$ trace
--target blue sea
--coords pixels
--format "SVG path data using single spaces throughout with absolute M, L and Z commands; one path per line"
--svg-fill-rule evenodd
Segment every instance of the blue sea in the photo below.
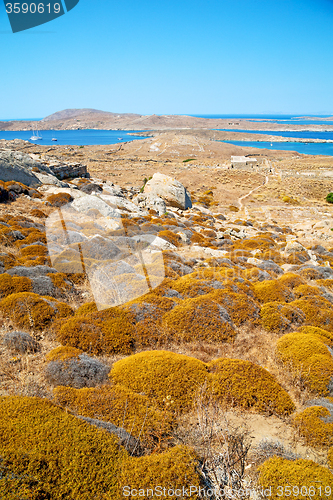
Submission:
M 228 132 L 251 133 L 251 134 L 268 135 L 286 137 L 294 138 L 315 139 L 319 139 L 324 141 L 327 140 L 333 140 L 333 131 L 272 131 L 266 130 L 262 131 L 254 130 L 229 129 L 224 129 L 222 130 Z
M 202 118 L 219 119 L 228 119 L 232 120 L 243 119 L 250 121 L 261 122 L 268 122 L 281 124 L 314 125 L 333 125 L 333 120 L 319 120 L 325 118 L 332 117 L 332 115 L 316 115 L 313 120 L 309 115 L 303 114 L 305 115 L 238 115 L 188 115 Z M 303 116 L 309 116 L 309 119 L 304 119 Z
M 27 140 L 35 144 L 44 145 L 106 145 L 126 142 L 128 141 L 144 139 L 148 137 L 143 137 L 132 135 L 131 134 L 140 132 L 141 131 L 107 130 L 92 130 L 86 129 L 84 130 L 43 130 L 38 133 L 42 136 L 42 140 L 36 141 L 31 141 L 32 131 L 0 131 L 0 139 L 12 140 L 17 139 Z M 58 141 L 52 141 L 52 138 L 56 138 Z
M 333 156 L 333 143 L 310 143 L 288 142 L 268 142 L 246 141 L 220 141 L 223 142 L 233 144 L 237 146 L 258 148 L 261 149 L 278 150 L 291 151 L 295 151 L 302 154 L 314 155 L 318 155 Z

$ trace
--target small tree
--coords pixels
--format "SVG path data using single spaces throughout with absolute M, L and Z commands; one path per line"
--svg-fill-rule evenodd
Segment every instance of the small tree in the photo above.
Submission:
M 331 192 L 327 194 L 326 198 L 326 202 L 331 203 L 333 203 L 333 192 Z

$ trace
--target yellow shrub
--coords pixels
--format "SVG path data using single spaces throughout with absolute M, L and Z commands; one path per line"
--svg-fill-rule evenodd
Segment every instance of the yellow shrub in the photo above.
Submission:
M 290 304 L 288 304 L 277 302 L 270 302 L 263 304 L 260 312 L 261 324 L 266 330 L 272 331 L 277 333 L 281 333 L 286 331 L 292 327 L 297 326 L 303 323 L 305 319 L 305 314 L 299 309 Z
M 172 231 L 168 230 L 163 230 L 158 233 L 158 236 L 163 239 L 176 246 L 177 247 L 181 245 L 181 237 Z
M 305 297 L 310 296 L 310 297 L 316 295 L 321 296 L 322 294 L 321 290 L 318 287 L 305 284 L 304 285 L 300 285 L 294 288 L 293 292 L 296 298 L 301 298 Z
M 333 333 L 330 332 L 321 328 L 310 326 L 304 326 L 298 331 L 301 333 L 306 334 L 310 334 L 315 335 L 321 338 L 322 341 L 327 345 L 332 346 L 333 344 Z
M 48 273 L 47 275 L 52 281 L 53 285 L 59 289 L 63 292 L 67 292 L 67 291 L 71 290 L 72 286 L 68 281 L 66 274 L 62 273 Z
M 289 288 L 294 289 L 294 288 L 305 284 L 305 282 L 303 278 L 297 274 L 289 272 L 284 274 L 280 277 L 278 278 L 278 282 Z
M 333 291 L 333 279 L 317 279 L 316 281 L 317 285 L 322 286 L 320 287 L 325 287 L 327 289 L 331 292 Z
M 205 247 L 210 246 L 212 240 L 204 236 L 197 232 L 193 232 L 193 234 L 191 237 L 191 242 L 192 244 L 197 243 L 201 246 Z
M 26 258 L 29 257 L 35 257 L 46 256 L 48 252 L 47 248 L 43 246 L 39 245 L 29 245 L 28 247 L 22 248 L 20 252 L 21 256 Z
M 28 292 L 32 291 L 32 283 L 30 278 L 24 277 L 13 277 L 10 275 L 5 273 L 0 275 L 0 299 L 6 297 L 11 294 L 15 293 L 24 292 Z
M 81 349 L 84 351 L 95 354 L 105 353 L 112 354 L 118 353 L 127 354 L 131 352 L 133 347 L 134 329 L 130 315 L 126 312 L 117 307 L 89 314 L 82 316 L 75 316 L 67 321 L 60 329 L 57 335 L 57 339 L 60 343 Z
M 83 351 L 69 346 L 61 346 L 56 348 L 49 352 L 46 356 L 46 360 L 49 361 L 64 361 L 68 359 L 74 358 L 78 358 L 79 355 L 83 353 Z
M 16 264 L 16 259 L 14 255 L 10 253 L 3 255 L 0 256 L 0 261 L 3 265 L 5 269 L 6 270 L 7 270 L 15 266 Z
M 318 336 L 311 334 L 305 334 L 297 332 L 293 332 L 285 335 L 278 340 L 277 345 L 277 354 L 279 358 L 290 370 L 294 374 L 301 374 L 303 380 L 309 389 L 322 395 L 328 395 L 328 386 L 333 375 L 333 359 L 326 346 Z
M 190 274 L 181 277 L 172 283 L 172 288 L 180 293 L 185 298 L 193 298 L 199 295 L 207 294 L 211 291 L 211 287 L 207 286 L 207 282 L 195 278 Z
M 48 202 L 54 207 L 60 207 L 67 204 L 73 200 L 72 196 L 68 193 L 60 193 L 56 194 L 52 194 L 47 197 L 47 202 Z
M 257 236 L 259 237 L 251 238 L 247 238 L 239 240 L 234 243 L 234 248 L 249 250 L 253 250 L 257 249 L 266 250 L 273 248 L 277 246 L 273 238 L 272 238 L 268 236 Z
M 129 389 L 120 385 L 105 385 L 93 388 L 88 388 L 76 389 L 69 387 L 57 387 L 52 391 L 56 402 L 62 406 L 70 409 L 80 415 L 91 418 L 96 418 L 113 423 L 116 426 L 124 428 L 135 437 L 139 438 L 143 445 L 153 450 L 158 445 L 158 441 L 162 441 L 166 442 L 170 434 L 173 424 L 173 418 L 166 406 L 162 411 L 156 408 L 155 406 L 146 395 L 135 393 Z
M 30 231 L 27 235 L 24 240 L 20 240 L 17 242 L 17 246 L 28 245 L 30 245 L 38 241 L 43 243 L 46 244 L 47 242 L 46 238 L 45 233 L 35 228 L 27 228 L 31 230 Z
M 272 457 L 262 465 L 258 469 L 260 473 L 258 483 L 264 490 L 268 490 L 267 495 L 272 500 L 284 499 L 289 497 L 298 500 L 302 500 L 306 498 L 310 498 L 314 500 L 321 500 L 325 498 L 333 500 L 333 490 L 332 486 L 333 476 L 328 469 L 310 460 L 300 459 L 294 461 L 288 460 L 278 457 Z M 325 487 L 328 494 L 325 494 Z
M 187 497 L 193 499 L 199 499 L 201 495 L 195 493 L 195 487 L 198 491 L 201 484 L 198 472 L 198 467 L 199 461 L 192 450 L 184 446 L 178 446 L 158 455 L 153 455 L 136 458 L 128 458 L 122 463 L 122 467 L 120 475 L 120 486 L 121 490 L 126 497 L 132 500 L 141 493 L 154 489 L 159 486 L 161 488 L 159 496 L 163 495 L 163 499 L 186 498 L 182 496 L 183 488 L 187 491 Z M 127 496 L 130 491 L 133 491 L 133 495 Z M 191 496 L 189 491 L 192 485 Z M 165 488 L 165 496 L 162 489 Z
M 51 297 L 43 296 L 39 296 L 38 294 L 25 292 L 10 295 L 2 300 L 0 303 L 0 310 L 4 316 L 10 319 L 16 327 L 23 328 L 32 328 L 38 330 L 42 330 L 48 326 L 52 320 L 71 316 L 73 313 L 72 309 L 66 304 L 59 301 Z
M 126 305 L 126 310 L 134 317 L 135 323 L 135 331 L 134 335 L 136 347 L 143 347 L 147 346 L 151 347 L 165 343 L 167 339 L 162 324 L 163 315 L 175 306 L 175 301 L 169 298 L 159 295 L 159 290 L 155 289 L 154 292 L 147 294 L 136 299 Z
M 328 458 L 327 456 L 328 462 L 328 464 L 331 469 L 333 469 L 333 447 L 331 447 L 328 453 Z
M 65 498 L 69 500 L 90 500 L 94 498 L 100 498 L 107 493 L 116 499 L 117 487 L 116 481 L 121 459 L 127 456 L 126 451 L 120 451 L 117 439 L 113 436 L 90 425 L 76 418 L 44 399 L 21 397 L 0 397 L 0 454 L 3 459 L 2 465 L 8 469 L 7 480 L 0 481 L 0 493 L 2 498 L 12 498 L 13 490 L 17 494 L 16 498 L 51 498 L 55 500 L 61 500 Z M 16 481 L 19 477 L 23 481 Z
M 207 295 L 206 297 L 216 302 L 226 309 L 235 325 L 238 326 L 246 322 L 255 323 L 259 316 L 259 307 L 253 299 L 243 293 L 235 293 L 228 291 L 230 290 L 217 289 Z
M 34 209 L 30 211 L 30 215 L 34 217 L 43 218 L 47 218 L 47 215 L 42 211 L 38 209 Z
M 98 311 L 97 307 L 95 302 L 91 302 L 84 304 L 78 308 L 75 312 L 75 316 L 84 316 L 89 315 Z
M 322 297 L 316 296 L 309 296 L 304 298 L 293 301 L 291 304 L 300 309 L 305 313 L 306 321 L 310 325 L 325 329 L 333 332 L 333 305 L 329 301 Z
M 163 325 L 172 339 L 178 342 L 193 342 L 197 341 L 206 342 L 222 342 L 234 340 L 235 332 L 230 318 L 219 304 L 206 295 L 197 298 L 185 299 L 174 308 L 163 316 Z
M 282 415 L 288 415 L 294 411 L 295 407 L 289 395 L 280 385 L 273 376 L 265 369 L 248 361 L 233 359 L 221 359 L 210 362 L 208 366 L 213 375 L 213 392 L 218 401 L 222 402 L 228 405 L 240 406 L 246 408 L 252 408 L 258 412 L 267 412 Z
M 324 421 L 325 417 L 330 417 L 331 415 L 329 410 L 322 406 L 311 406 L 296 414 L 293 420 L 293 424 L 297 429 L 300 435 L 303 436 L 307 444 L 311 446 L 320 446 L 327 447 L 333 445 L 333 423 Z
M 194 358 L 166 351 L 147 351 L 130 356 L 115 363 L 110 373 L 110 377 L 116 384 L 120 384 L 137 393 L 144 393 L 161 408 L 165 408 L 165 404 L 169 404 L 170 409 L 177 411 L 183 411 L 191 408 L 195 400 L 198 389 L 208 378 L 207 368 L 204 363 Z
M 272 302 L 291 302 L 294 298 L 290 289 L 277 280 L 263 280 L 265 281 L 254 283 L 254 292 L 256 297 L 259 301 L 263 303 Z

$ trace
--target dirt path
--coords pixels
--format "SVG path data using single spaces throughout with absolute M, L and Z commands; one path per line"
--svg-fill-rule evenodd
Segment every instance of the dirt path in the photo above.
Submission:
M 238 204 L 241 211 L 243 207 L 243 205 L 242 201 L 246 198 L 248 197 L 255 191 L 262 187 L 262 185 L 260 185 L 250 191 L 245 195 L 244 195 L 238 199 Z M 265 181 L 263 185 L 265 185 L 267 184 L 269 179 L 268 175 L 265 176 Z

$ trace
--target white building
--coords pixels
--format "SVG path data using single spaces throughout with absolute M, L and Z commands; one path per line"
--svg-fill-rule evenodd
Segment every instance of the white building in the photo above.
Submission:
M 258 165 L 257 159 L 252 157 L 240 156 L 231 156 L 231 168 L 246 168 L 253 167 Z

